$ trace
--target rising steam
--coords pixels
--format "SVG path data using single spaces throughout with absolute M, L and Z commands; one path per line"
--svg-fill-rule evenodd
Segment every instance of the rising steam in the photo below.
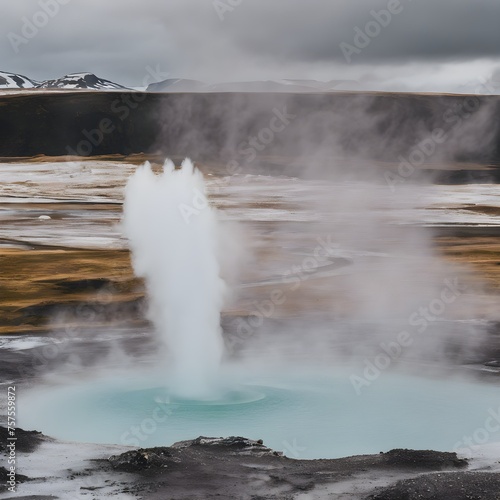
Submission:
M 220 324 L 220 312 L 224 301 L 225 283 L 221 278 L 218 251 L 219 220 L 216 210 L 206 202 L 203 174 L 187 158 L 180 169 L 176 169 L 170 160 L 166 161 L 161 175 L 155 175 L 149 163 L 139 168 L 129 180 L 126 189 L 124 208 L 124 229 L 130 243 L 135 273 L 145 279 L 149 301 L 149 314 L 169 354 L 168 379 L 167 383 L 171 391 L 182 397 L 193 398 L 208 397 L 223 355 L 223 342 Z

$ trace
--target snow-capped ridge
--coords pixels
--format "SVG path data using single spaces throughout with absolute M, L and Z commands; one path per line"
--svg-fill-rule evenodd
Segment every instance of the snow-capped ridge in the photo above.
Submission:
M 43 88 L 80 89 L 103 90 L 129 90 L 125 87 L 105 79 L 98 78 L 94 73 L 82 72 L 80 73 L 74 73 L 66 75 L 58 79 L 52 80 L 47 80 L 38 85 L 37 88 Z

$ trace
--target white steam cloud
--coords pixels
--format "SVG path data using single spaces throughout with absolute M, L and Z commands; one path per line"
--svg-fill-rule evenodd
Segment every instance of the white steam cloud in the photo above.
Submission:
M 172 392 L 182 397 L 193 398 L 208 397 L 222 359 L 224 349 L 220 321 L 220 312 L 223 305 L 226 285 L 221 277 L 218 253 L 219 220 L 216 209 L 207 204 L 197 208 L 196 201 L 204 198 L 205 186 L 202 173 L 194 167 L 190 159 L 185 159 L 180 170 L 169 160 L 165 161 L 162 175 L 155 175 L 148 163 L 138 169 L 128 182 L 125 196 L 123 225 L 133 256 L 133 265 L 136 275 L 145 278 L 150 308 L 149 314 L 169 354 L 169 365 L 166 372 L 167 384 Z

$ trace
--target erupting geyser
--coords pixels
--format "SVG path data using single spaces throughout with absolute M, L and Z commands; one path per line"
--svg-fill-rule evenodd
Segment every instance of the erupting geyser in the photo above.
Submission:
M 182 398 L 197 399 L 211 398 L 224 347 L 220 323 L 220 312 L 223 304 L 225 284 L 220 275 L 218 252 L 219 221 L 216 209 L 210 206 L 206 199 L 203 175 L 188 158 L 178 170 L 170 160 L 165 161 L 162 175 L 155 175 L 149 163 L 139 167 L 126 186 L 124 209 L 124 229 L 132 251 L 134 272 L 145 279 L 149 302 L 149 314 L 169 354 L 167 380 L 169 391 Z

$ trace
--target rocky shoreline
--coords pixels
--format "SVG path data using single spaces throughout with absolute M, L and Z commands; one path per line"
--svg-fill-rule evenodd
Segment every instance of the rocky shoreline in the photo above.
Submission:
M 477 468 L 473 460 L 460 459 L 455 453 L 430 451 L 394 450 L 376 455 L 359 456 L 328 460 L 297 460 L 288 458 L 264 445 L 261 441 L 254 441 L 242 437 L 212 438 L 200 437 L 193 440 L 179 442 L 171 446 L 146 449 L 130 449 L 125 447 L 67 443 L 55 440 L 36 432 L 29 432 L 17 429 L 20 471 L 16 493 L 9 495 L 5 488 L 4 469 L 0 469 L 0 498 L 28 498 L 35 500 L 65 498 L 94 498 L 203 499 L 284 499 L 312 499 L 335 498 L 377 500 L 421 499 L 434 500 L 448 499 L 459 500 L 497 500 L 500 489 L 500 475 L 498 463 Z M 8 432 L 5 427 L 0 427 L 0 437 Z

